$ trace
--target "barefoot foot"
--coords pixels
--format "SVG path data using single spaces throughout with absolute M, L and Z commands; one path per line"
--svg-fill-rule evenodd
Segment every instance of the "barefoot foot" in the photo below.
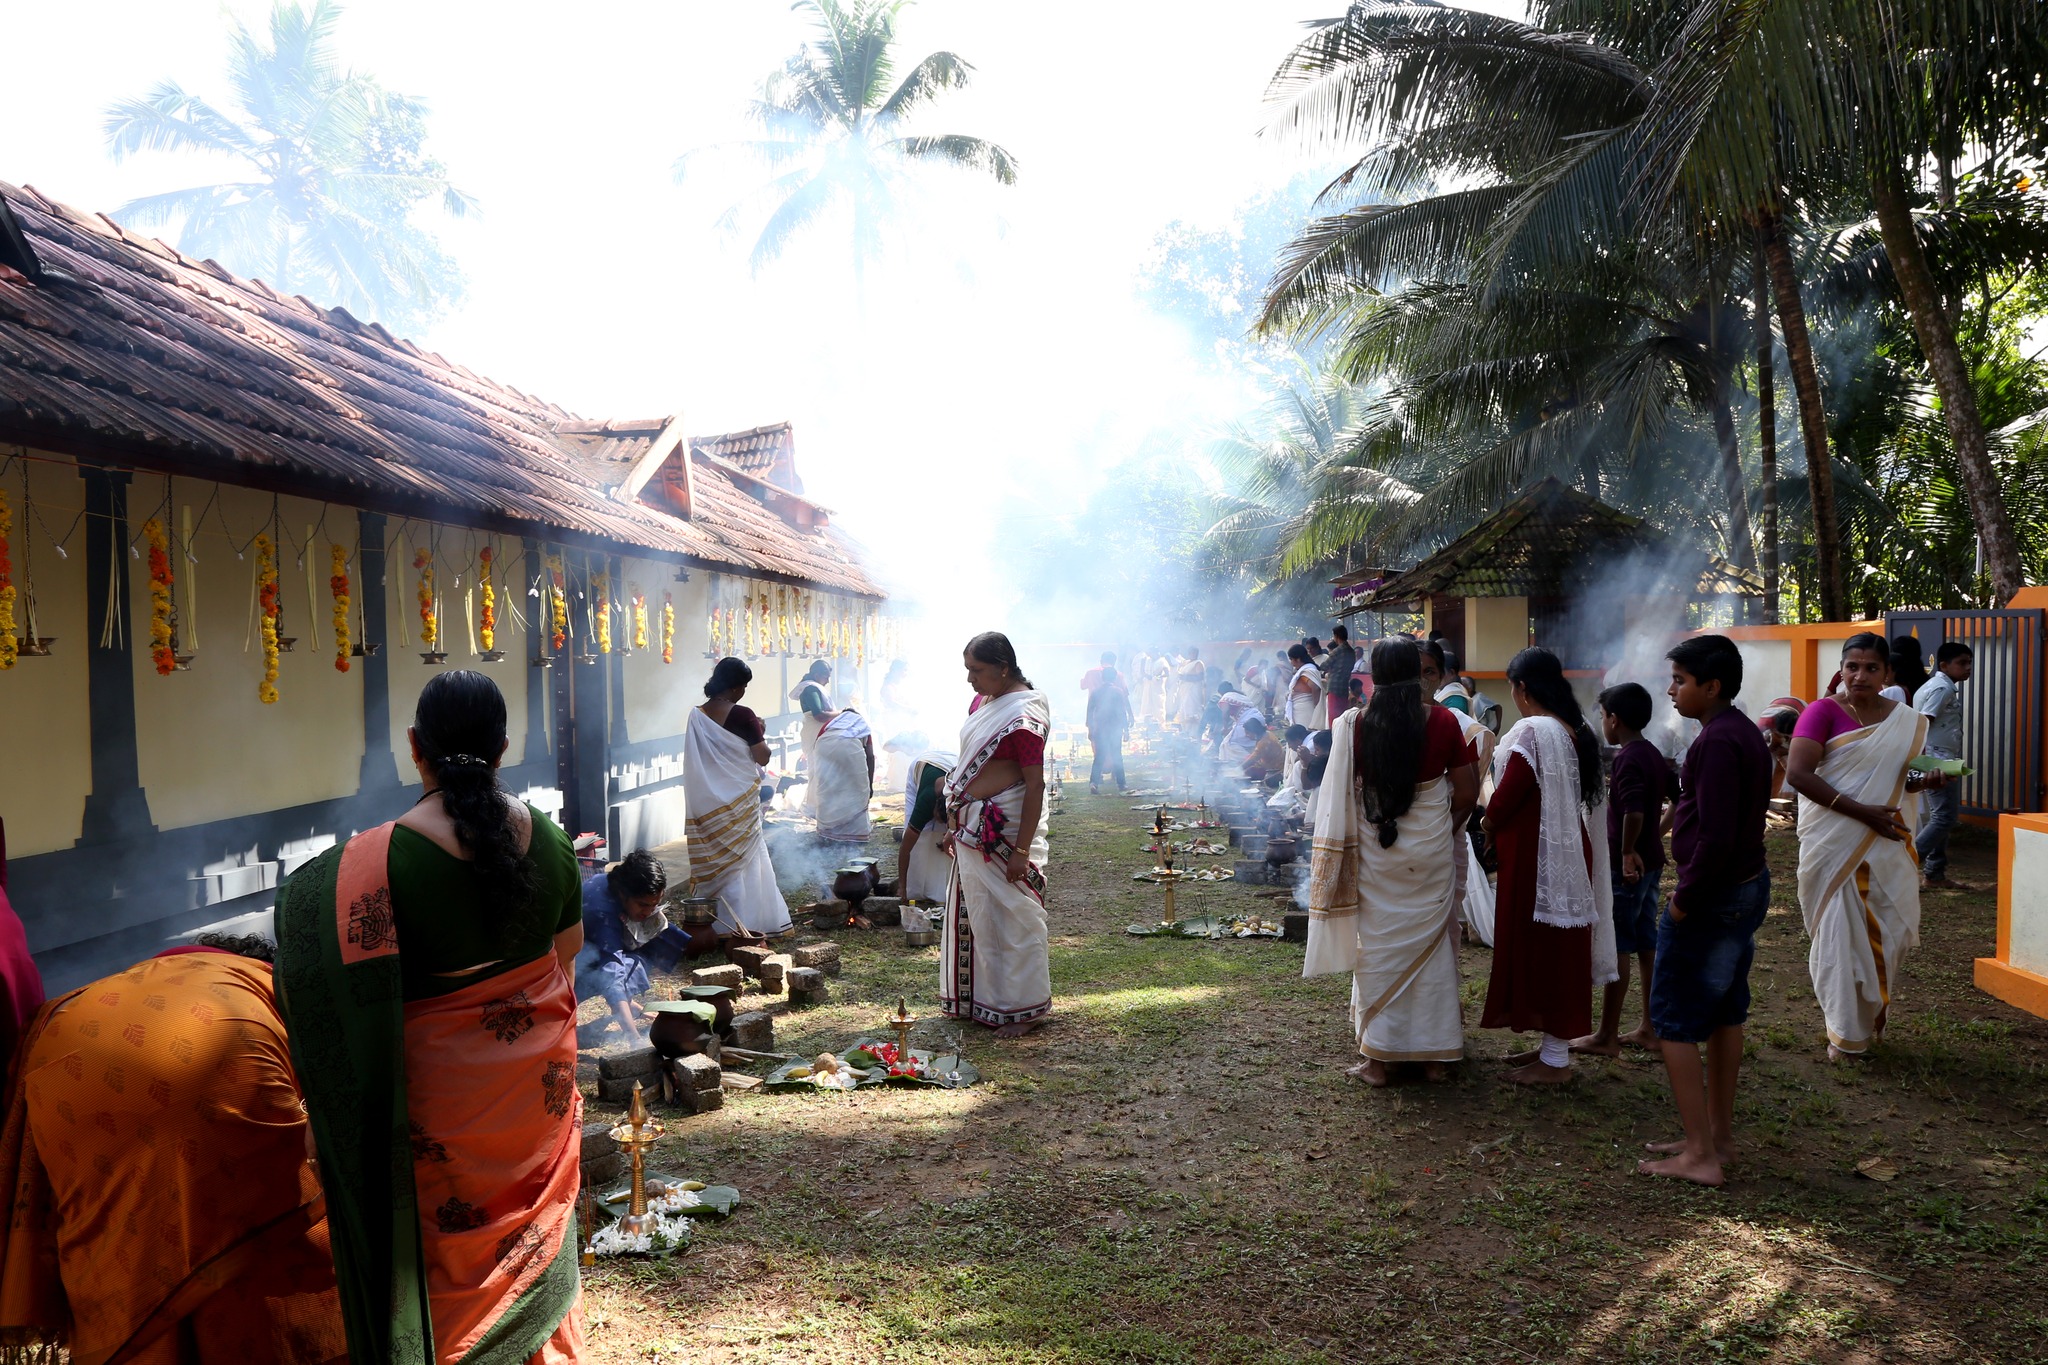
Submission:
M 1630 1047 L 1655 1051 L 1660 1047 L 1660 1040 L 1653 1030 L 1647 1024 L 1620 1038 L 1621 1043 Z
M 1720 1160 L 1712 1156 L 1700 1157 L 1682 1153 L 1660 1161 L 1640 1161 L 1637 1168 L 1640 1174 L 1687 1181 L 1705 1186 L 1718 1187 L 1726 1183 Z
M 1345 1074 L 1370 1086 L 1377 1088 L 1385 1087 L 1390 1084 L 1390 1077 L 1384 1062 L 1374 1059 L 1370 1059 L 1346 1069 Z
M 1561 1085 L 1570 1083 L 1573 1078 L 1573 1073 L 1570 1067 L 1552 1067 L 1536 1060 L 1505 1073 L 1505 1079 L 1512 1083 L 1524 1085 Z
M 1431 1061 L 1422 1064 L 1422 1074 L 1425 1081 L 1431 1083 L 1440 1083 L 1447 1082 L 1450 1078 L 1449 1068 L 1445 1063 Z
M 1827 1052 L 1827 1059 L 1832 1064 L 1863 1061 L 1867 1059 L 1867 1053 L 1845 1051 L 1830 1042 Z
M 1538 1061 L 1540 1057 L 1539 1051 L 1534 1049 L 1508 1054 L 1504 1060 L 1505 1064 L 1511 1067 L 1522 1067 Z
M 1682 1139 L 1663 1142 L 1648 1142 L 1643 1144 L 1645 1150 L 1656 1154 L 1676 1156 L 1687 1151 L 1687 1143 Z M 1736 1153 L 1733 1143 L 1725 1144 L 1715 1143 L 1715 1157 L 1721 1165 L 1726 1166 L 1734 1162 Z
M 1570 1052 L 1616 1058 L 1621 1055 L 1621 1044 L 1616 1038 L 1596 1033 L 1572 1040 L 1569 1045 Z

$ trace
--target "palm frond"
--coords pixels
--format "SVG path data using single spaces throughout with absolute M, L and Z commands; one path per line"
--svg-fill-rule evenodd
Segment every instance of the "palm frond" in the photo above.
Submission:
M 939 134 L 899 138 L 885 144 L 909 159 L 940 161 L 965 168 L 989 172 L 1001 185 L 1015 184 L 1018 166 L 1013 156 L 1001 146 L 976 137 L 956 134 Z

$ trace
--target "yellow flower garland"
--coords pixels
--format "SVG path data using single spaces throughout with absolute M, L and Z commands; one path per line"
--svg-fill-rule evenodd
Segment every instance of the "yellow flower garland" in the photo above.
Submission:
M 642 651 L 648 647 L 648 616 L 644 594 L 635 587 L 629 586 L 632 615 L 633 639 L 633 649 Z
M 17 590 L 12 583 L 9 538 L 13 524 L 11 509 L 5 492 L 0 490 L 0 671 L 11 669 L 16 663 L 18 651 L 14 613 Z
M 559 653 L 565 647 L 569 622 L 565 588 L 565 567 L 561 556 L 553 555 L 546 558 L 549 577 L 549 589 L 552 599 L 552 624 L 551 637 L 553 650 Z
M 609 654 L 612 650 L 610 582 L 608 573 L 599 573 L 594 578 L 595 600 L 596 634 L 600 653 Z
M 662 659 L 665 664 L 672 664 L 674 655 L 675 613 L 671 595 L 665 593 L 662 617 L 661 635 L 662 643 Z
M 493 551 L 491 546 L 486 545 L 479 550 L 481 602 L 478 639 L 484 653 L 492 651 L 495 646 L 495 593 L 492 578 Z
M 417 593 L 421 626 L 421 641 L 429 652 L 436 650 L 438 636 L 438 622 L 434 604 L 435 578 L 431 551 L 423 548 L 416 552 L 412 566 L 419 571 Z
M 278 624 L 280 609 L 274 543 L 267 534 L 259 533 L 253 542 L 258 556 L 257 567 L 258 592 L 261 616 L 261 638 L 264 663 L 264 675 L 259 687 L 259 700 L 264 704 L 273 704 L 280 698 L 277 686 L 279 650 Z
M 344 546 L 330 543 L 330 586 L 333 602 L 332 613 L 335 647 L 335 669 L 345 674 L 351 670 L 351 643 L 349 619 L 350 595 L 350 582 L 347 572 L 347 551 Z
M 150 634 L 151 656 L 156 672 L 163 677 L 177 670 L 172 645 L 172 629 L 170 625 L 172 576 L 164 527 L 159 519 L 153 517 L 145 521 L 142 529 L 149 548 L 147 559 L 151 599 Z

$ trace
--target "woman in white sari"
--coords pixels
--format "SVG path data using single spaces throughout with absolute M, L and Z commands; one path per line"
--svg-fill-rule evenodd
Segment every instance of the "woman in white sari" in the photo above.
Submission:
M 1206 685 L 1207 671 L 1200 659 L 1200 649 L 1191 646 L 1176 670 L 1176 696 L 1173 719 L 1185 729 L 1200 730 L 1207 705 Z
M 814 751 L 812 784 L 816 797 L 816 833 L 826 841 L 866 845 L 872 831 L 869 808 L 873 793 L 875 761 L 871 729 L 859 713 L 851 710 L 829 713 L 820 730 Z
M 1289 660 L 1295 667 L 1288 689 L 1287 717 L 1290 724 L 1298 724 L 1311 731 L 1324 728 L 1325 708 L 1322 672 L 1312 661 L 1306 646 L 1297 644 L 1289 649 Z
M 693 896 L 718 898 L 717 932 L 722 936 L 777 936 L 792 927 L 787 904 L 779 891 L 762 830 L 761 770 L 771 757 L 762 720 L 741 703 L 753 676 L 750 667 L 738 658 L 719 659 L 705 688 L 707 702 L 689 712 L 686 725 L 684 785 L 687 845 Z
M 1050 1012 L 1049 933 L 1045 907 L 1044 751 L 1051 727 L 1049 703 L 1020 672 L 1012 645 L 1006 636 L 991 632 L 976 636 L 965 649 L 964 661 L 977 701 L 960 733 L 960 761 L 948 776 L 945 793 L 953 868 L 942 934 L 940 994 L 942 1013 L 992 1027 L 1000 1038 L 1018 1037 L 1042 1025 Z
M 1312 852 L 1305 976 L 1347 971 L 1352 974 L 1350 1016 L 1364 1060 L 1348 1072 L 1371 1086 L 1388 1085 L 1393 1064 L 1419 1062 L 1431 1080 L 1463 1056 L 1463 1021 L 1459 992 L 1455 839 L 1477 796 L 1479 779 L 1473 755 L 1451 713 L 1424 703 L 1419 651 L 1413 640 L 1381 640 L 1370 651 L 1374 696 L 1364 711 L 1348 710 L 1336 720 Z
M 832 669 L 827 661 L 820 659 L 811 664 L 803 677 L 788 695 L 800 714 L 800 749 L 808 781 L 803 798 L 803 812 L 815 819 L 817 812 L 818 790 L 815 754 L 817 739 L 824 725 L 834 714 L 830 705 L 829 692 Z
M 1881 1037 L 1906 953 L 1919 944 L 1919 882 L 1912 844 L 1919 791 L 1943 785 L 1947 778 L 1908 769 L 1923 748 L 1927 717 L 1881 694 L 1890 663 L 1883 638 L 1867 632 L 1851 638 L 1842 647 L 1842 691 L 1806 707 L 1795 725 L 1787 759 L 1787 784 L 1799 794 L 1799 890 L 1803 917 L 1810 939 L 1809 966 L 1815 992 L 1824 1013 L 1831 1061 L 1862 1057 Z

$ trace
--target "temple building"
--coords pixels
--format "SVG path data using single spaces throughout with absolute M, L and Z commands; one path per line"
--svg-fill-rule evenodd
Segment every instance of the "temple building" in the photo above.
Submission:
M 479 667 L 499 682 L 511 714 L 504 784 L 576 832 L 604 834 L 613 856 L 682 834 L 682 730 L 713 658 L 731 652 L 756 664 L 752 703 L 781 732 L 790 686 L 811 656 L 839 660 L 841 696 L 859 695 L 892 648 L 893 622 L 856 546 L 804 492 L 789 424 L 724 435 L 690 433 L 683 415 L 592 420 L 485 378 L 346 313 L 288 296 L 29 191 L 0 183 L 0 634 L 0 738 L 7 756 L 0 794 L 11 895 L 51 988 L 61 989 L 208 927 L 264 927 L 278 881 L 325 846 L 402 812 L 420 790 L 405 734 L 418 688 L 439 668 Z

